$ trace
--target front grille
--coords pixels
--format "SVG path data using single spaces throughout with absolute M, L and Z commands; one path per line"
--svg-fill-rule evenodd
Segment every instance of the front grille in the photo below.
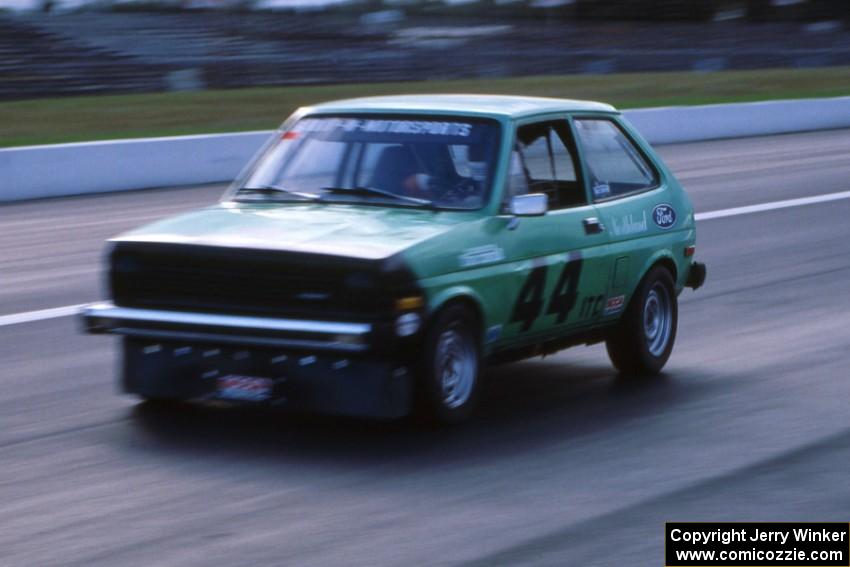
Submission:
M 392 313 L 394 298 L 407 294 L 413 289 L 412 278 L 400 271 L 389 273 L 384 270 L 381 262 L 312 254 L 202 246 L 141 243 L 118 243 L 111 253 L 110 282 L 114 301 L 117 305 L 142 308 L 331 320 L 374 320 L 384 318 Z

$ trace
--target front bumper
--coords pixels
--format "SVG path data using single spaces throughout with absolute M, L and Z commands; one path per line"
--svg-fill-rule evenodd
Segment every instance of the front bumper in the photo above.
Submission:
M 369 349 L 369 339 L 374 327 L 367 323 L 333 322 L 185 312 L 120 307 L 108 302 L 87 305 L 81 312 L 81 321 L 85 331 L 93 334 L 113 334 L 148 339 L 167 339 L 233 345 L 242 345 L 312 349 L 343 352 L 363 352 Z
M 259 403 L 299 410 L 333 414 L 387 418 L 400 417 L 409 413 L 412 402 L 412 375 L 404 356 L 377 352 L 369 347 L 374 335 L 373 324 L 317 321 L 165 311 L 119 307 L 109 302 L 85 307 L 80 317 L 85 332 L 124 335 L 121 385 L 124 391 L 148 398 Z
M 293 410 L 364 417 L 397 418 L 409 413 L 412 401 L 412 381 L 407 367 L 387 360 L 297 351 L 282 352 L 278 349 L 231 347 L 194 343 L 143 340 L 128 338 L 124 342 L 122 385 L 124 391 L 147 398 L 262 404 Z M 250 382 L 251 386 L 235 390 L 231 385 L 235 382 Z M 261 392 L 252 385 L 263 384 Z

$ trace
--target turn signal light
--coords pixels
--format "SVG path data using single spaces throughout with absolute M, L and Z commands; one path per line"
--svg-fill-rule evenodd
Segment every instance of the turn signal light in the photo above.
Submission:
M 408 311 L 418 309 L 424 306 L 424 300 L 422 296 L 410 296 L 402 298 L 396 300 L 395 304 L 395 308 L 397 312 L 402 311 Z

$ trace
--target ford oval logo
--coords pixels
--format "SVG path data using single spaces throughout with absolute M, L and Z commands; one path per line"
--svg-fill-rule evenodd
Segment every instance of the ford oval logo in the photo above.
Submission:
M 657 226 L 663 229 L 669 229 L 676 223 L 676 213 L 672 206 L 668 204 L 660 204 L 655 206 L 652 213 L 653 220 Z

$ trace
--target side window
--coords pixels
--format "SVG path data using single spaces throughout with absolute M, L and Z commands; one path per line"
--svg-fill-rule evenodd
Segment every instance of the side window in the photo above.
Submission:
M 566 120 L 536 123 L 520 127 L 517 132 L 516 148 L 526 179 L 527 193 L 544 193 L 548 196 L 550 211 L 586 204 L 584 189 L 577 179 L 574 152 L 570 150 L 572 146 L 569 129 Z
M 658 184 L 658 177 L 655 171 L 617 125 L 606 119 L 576 119 L 575 124 L 579 143 L 583 151 L 594 199 L 602 199 L 634 192 L 654 187 Z
M 544 185 L 548 186 L 549 184 L 539 182 L 552 181 L 555 179 L 553 162 L 550 152 L 550 145 L 549 132 L 542 132 L 521 149 L 530 180 L 538 183 L 538 188 Z
M 577 178 L 574 165 L 573 159 L 567 147 L 560 136 L 554 136 L 551 138 L 555 169 L 555 179 L 559 181 L 577 182 Z
M 510 200 L 512 197 L 529 193 L 528 181 L 525 169 L 519 151 L 515 150 L 511 155 L 510 170 L 508 180 L 508 188 L 506 200 Z

